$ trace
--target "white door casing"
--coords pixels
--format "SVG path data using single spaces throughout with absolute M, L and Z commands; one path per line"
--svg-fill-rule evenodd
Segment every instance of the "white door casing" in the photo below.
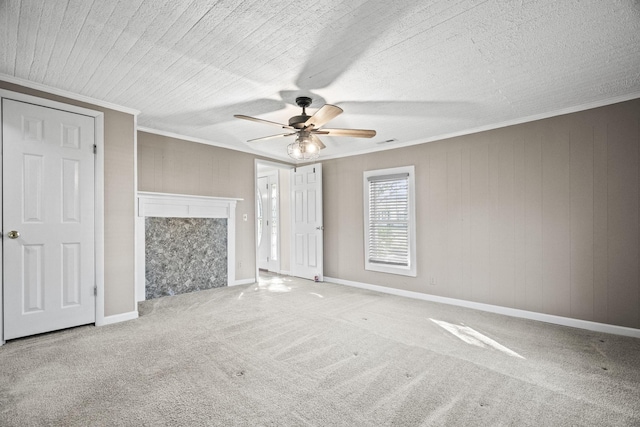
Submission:
M 3 303 L 4 325 L 4 340 L 85 324 L 96 322 L 96 288 L 94 147 L 96 134 L 94 117 L 12 100 L 4 98 L 2 102 L 3 118 L 3 233 L 4 264 L 3 275 L 4 299 Z M 9 238 L 9 232 L 16 230 L 20 235 L 16 239 Z
M 293 276 L 314 280 L 323 281 L 323 226 L 322 203 L 322 165 L 318 163 L 301 167 L 297 167 L 291 175 L 291 198 L 293 231 L 291 241 L 292 254 L 291 263 L 291 272 Z

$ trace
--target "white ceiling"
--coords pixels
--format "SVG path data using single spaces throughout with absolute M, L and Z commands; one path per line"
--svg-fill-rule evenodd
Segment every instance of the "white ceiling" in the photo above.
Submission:
M 280 133 L 278 127 L 235 119 L 232 114 L 245 114 L 283 123 L 301 110 L 293 104 L 296 96 L 307 95 L 314 99 L 310 114 L 326 102 L 340 106 L 345 111 L 327 126 L 376 129 L 379 134 L 372 139 L 321 137 L 327 146 L 321 157 L 329 158 L 408 145 L 597 105 L 640 96 L 640 2 L 631 0 L 441 1 L 362 0 L 305 2 L 290 0 L 75 0 L 1 0 L 0 5 L 0 74 L 139 110 L 138 126 L 177 134 L 286 161 L 286 147 L 292 137 L 248 144 L 245 140 Z

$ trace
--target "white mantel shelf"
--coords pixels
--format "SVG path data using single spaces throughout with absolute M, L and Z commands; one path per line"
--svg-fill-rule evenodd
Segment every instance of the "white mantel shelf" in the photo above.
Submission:
M 137 192 L 136 219 L 136 301 L 145 301 L 145 217 L 203 218 L 227 218 L 227 261 L 228 285 L 235 285 L 235 252 L 236 204 L 244 199 L 240 198 L 215 197 L 149 192 Z
M 230 209 L 235 210 L 236 202 L 244 200 L 240 198 L 233 198 L 198 196 L 166 193 L 144 192 L 138 192 L 138 198 L 137 208 L 139 217 L 153 216 L 156 217 L 180 217 L 203 218 L 230 218 Z

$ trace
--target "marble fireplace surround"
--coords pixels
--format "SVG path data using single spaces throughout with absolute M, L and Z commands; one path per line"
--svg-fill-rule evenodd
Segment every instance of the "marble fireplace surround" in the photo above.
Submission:
M 145 217 L 190 218 L 222 218 L 227 219 L 227 285 L 235 285 L 235 254 L 236 202 L 244 200 L 240 198 L 211 197 L 149 192 L 137 192 L 136 238 L 136 301 L 145 301 Z

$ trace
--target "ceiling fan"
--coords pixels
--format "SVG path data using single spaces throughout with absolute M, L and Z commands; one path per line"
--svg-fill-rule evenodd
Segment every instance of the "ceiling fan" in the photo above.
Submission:
M 275 122 L 244 115 L 233 115 L 237 118 L 268 124 L 275 125 L 284 129 L 290 129 L 292 132 L 274 135 L 248 140 L 247 142 L 253 142 L 266 140 L 275 138 L 292 136 L 296 135 L 296 141 L 288 145 L 288 152 L 289 156 L 297 160 L 309 160 L 318 157 L 320 150 L 326 147 L 317 135 L 340 136 L 363 138 L 370 138 L 376 135 L 376 130 L 352 129 L 330 129 L 321 127 L 344 111 L 335 105 L 326 104 L 319 109 L 311 116 L 306 114 L 306 108 L 310 106 L 312 102 L 311 98 L 302 96 L 296 98 L 296 104 L 302 108 L 302 114 L 290 118 L 287 125 L 282 124 Z

